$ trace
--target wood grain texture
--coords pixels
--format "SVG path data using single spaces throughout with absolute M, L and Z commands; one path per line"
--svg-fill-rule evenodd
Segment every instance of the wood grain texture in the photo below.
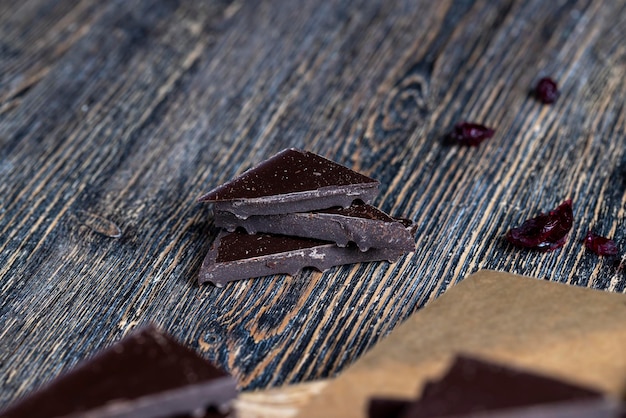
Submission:
M 625 260 L 597 257 L 584 249 L 581 242 L 588 228 L 612 237 L 626 250 L 625 219 L 626 50 L 622 28 L 626 26 L 626 2 L 618 0 L 393 1 L 212 2 L 144 1 L 80 2 L 31 0 L 0 5 L 0 405 L 26 393 L 127 333 L 134 326 L 151 321 L 234 373 L 243 388 L 254 389 L 330 376 L 342 369 L 401 321 L 472 271 L 489 268 L 616 292 L 626 290 Z M 234 283 L 221 290 L 194 282 L 203 257 L 217 233 L 209 206 L 196 203 L 197 196 L 288 146 L 309 149 L 380 180 L 382 192 L 375 203 L 393 215 L 412 218 L 419 225 L 416 251 L 395 264 L 369 263 L 334 268 L 324 274 L 307 271 L 295 277 L 280 276 Z M 514 249 L 501 238 L 507 230 L 539 212 L 549 210 L 569 196 L 574 200 L 575 226 L 564 248 L 551 254 Z M 443 140 L 445 133 L 461 118 L 494 126 L 497 135 L 477 148 L 456 147 Z M 554 106 L 543 106 L 529 96 L 529 89 L 544 74 L 557 78 L 563 93 Z

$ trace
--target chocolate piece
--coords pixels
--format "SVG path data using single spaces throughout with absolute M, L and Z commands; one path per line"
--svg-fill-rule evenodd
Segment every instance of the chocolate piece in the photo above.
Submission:
M 230 376 L 154 327 L 148 327 L 135 332 L 52 382 L 40 390 L 26 397 L 0 414 L 4 418 L 49 416 L 54 417 L 168 417 L 180 414 L 192 414 L 210 406 L 222 408 L 236 396 L 236 383 Z M 208 410 L 207 416 L 212 416 Z
M 280 235 L 262 234 L 250 235 L 243 231 L 237 230 L 233 232 L 221 231 L 205 258 L 201 268 L 198 281 L 202 283 L 209 281 L 220 287 L 231 281 L 276 274 L 286 274 L 295 275 L 304 267 L 313 267 L 322 271 L 334 266 L 366 261 L 375 261 L 386 260 L 392 262 L 397 260 L 404 252 L 396 249 L 373 249 L 363 252 L 355 246 L 339 247 L 331 242 L 312 239 Z
M 618 418 L 623 411 L 622 406 L 618 403 L 604 398 L 600 392 L 515 368 L 508 367 L 465 356 L 458 356 L 448 372 L 439 380 L 425 383 L 420 400 L 412 402 L 407 400 L 374 398 L 370 402 L 368 410 L 370 418 L 384 417 L 393 418 L 561 418 Z
M 258 232 L 311 238 L 334 242 L 344 248 L 349 242 L 353 242 L 363 251 L 373 248 L 392 248 L 410 252 L 415 250 L 415 240 L 411 230 L 412 222 L 408 220 L 399 220 L 391 217 L 373 206 L 360 202 L 356 202 L 347 208 L 338 207 L 312 212 L 259 216 L 251 216 L 246 219 L 241 219 L 228 212 L 215 212 L 215 225 L 233 231 L 238 227 L 243 227 L 249 233 L 253 234 Z
M 549 377 L 465 356 L 458 356 L 445 376 L 438 381 L 426 384 L 420 399 L 408 407 L 403 414 L 402 418 L 483 416 L 501 416 L 495 414 L 489 415 L 485 412 L 499 411 L 503 416 L 519 417 L 540 415 L 523 415 L 542 405 L 550 405 L 548 409 L 541 407 L 542 412 L 552 408 L 556 411 L 563 407 L 574 405 L 583 408 L 586 404 L 591 411 L 610 409 L 610 405 L 606 403 L 600 392 L 568 383 Z
M 494 411 L 484 411 L 465 414 L 443 415 L 432 415 L 428 418 L 625 418 L 620 406 L 617 402 L 604 399 L 595 399 L 597 400 L 576 401 L 560 402 L 556 403 L 526 406 Z M 422 417 L 427 415 L 401 414 L 397 415 L 387 415 L 386 418 L 399 418 Z
M 581 400 L 535 405 L 531 405 L 494 411 L 482 411 L 478 412 L 449 415 L 429 415 L 429 418 L 624 418 L 622 414 L 620 405 L 617 402 L 605 399 L 596 399 L 579 401 Z M 412 415 L 408 413 L 394 416 L 388 416 L 388 418 L 396 417 L 401 418 L 418 417 L 422 417 L 427 415 Z
M 368 203 L 377 195 L 379 182 L 313 153 L 291 148 L 285 150 L 245 172 L 240 176 L 200 197 L 199 201 L 215 203 L 214 210 L 230 212 L 241 218 L 246 218 L 252 215 L 268 215 L 298 212 L 304 212 L 337 206 L 348 207 L 356 198 Z
M 401 417 L 405 410 L 412 404 L 412 400 L 404 399 L 378 398 L 371 398 L 368 404 L 367 418 L 397 418 Z

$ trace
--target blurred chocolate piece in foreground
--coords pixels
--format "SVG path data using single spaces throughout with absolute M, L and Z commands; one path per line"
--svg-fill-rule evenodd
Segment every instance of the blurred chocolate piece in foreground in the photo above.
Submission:
M 440 380 L 427 382 L 423 389 L 421 398 L 415 401 L 396 399 L 371 399 L 369 406 L 369 418 L 387 417 L 408 418 L 549 418 L 617 418 L 622 416 L 623 411 L 618 403 L 605 398 L 601 392 L 551 377 L 516 368 L 498 364 L 467 356 L 458 356 L 448 371 Z
M 31 394 L 18 401 L 0 414 L 4 418 L 33 417 L 88 417 L 92 418 L 111 417 L 147 418 L 181 416 L 224 416 L 229 404 L 237 395 L 236 382 L 229 375 L 154 327 L 148 326 L 133 333 Z

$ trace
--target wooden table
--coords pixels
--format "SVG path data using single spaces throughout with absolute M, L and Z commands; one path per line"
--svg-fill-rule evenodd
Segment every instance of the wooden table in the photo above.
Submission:
M 217 1 L 211 2 L 26 0 L 0 3 L 0 405 L 26 393 L 142 324 L 152 321 L 234 374 L 245 390 L 327 377 L 341 370 L 412 313 L 478 268 L 491 268 L 616 292 L 625 291 L 626 279 L 620 256 L 601 258 L 584 249 L 582 240 L 588 229 L 613 238 L 625 250 L 625 190 L 626 4 L 623 0 L 513 1 Z M 375 204 L 394 215 L 408 217 L 418 224 L 415 252 L 394 263 L 363 263 L 289 277 L 281 276 L 235 282 L 222 289 L 195 283 L 200 264 L 216 234 L 210 206 L 196 203 L 196 197 L 282 149 L 291 146 L 311 150 L 378 179 L 382 191 Z M 551 209 L 567 198 L 573 198 L 575 223 L 565 247 L 546 254 L 512 247 L 502 238 L 507 230 L 539 212 Z M 461 119 L 493 126 L 497 135 L 477 148 L 447 143 L 445 134 Z M 546 74 L 558 80 L 563 94 L 554 105 L 543 105 L 528 94 L 533 85 Z

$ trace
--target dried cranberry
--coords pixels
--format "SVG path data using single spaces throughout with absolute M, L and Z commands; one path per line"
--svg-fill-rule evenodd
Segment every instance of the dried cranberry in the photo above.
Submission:
M 508 232 L 506 237 L 508 241 L 515 245 L 528 248 L 532 248 L 544 251 L 551 251 L 562 247 L 565 243 L 568 234 L 573 224 L 573 218 L 572 201 L 569 199 L 547 214 L 540 213 L 537 217 L 526 220 L 521 226 L 512 229 Z
M 584 241 L 587 248 L 599 256 L 603 256 L 614 255 L 618 254 L 619 250 L 616 244 L 613 240 L 597 235 L 589 231 L 586 236 Z
M 456 124 L 453 131 L 448 135 L 451 139 L 461 144 L 471 146 L 477 146 L 486 139 L 491 138 L 494 134 L 494 130 L 483 125 L 474 123 L 465 122 L 461 122 Z
M 540 79 L 535 88 L 535 95 L 537 99 L 546 104 L 550 104 L 555 102 L 560 95 L 556 82 L 548 77 Z

